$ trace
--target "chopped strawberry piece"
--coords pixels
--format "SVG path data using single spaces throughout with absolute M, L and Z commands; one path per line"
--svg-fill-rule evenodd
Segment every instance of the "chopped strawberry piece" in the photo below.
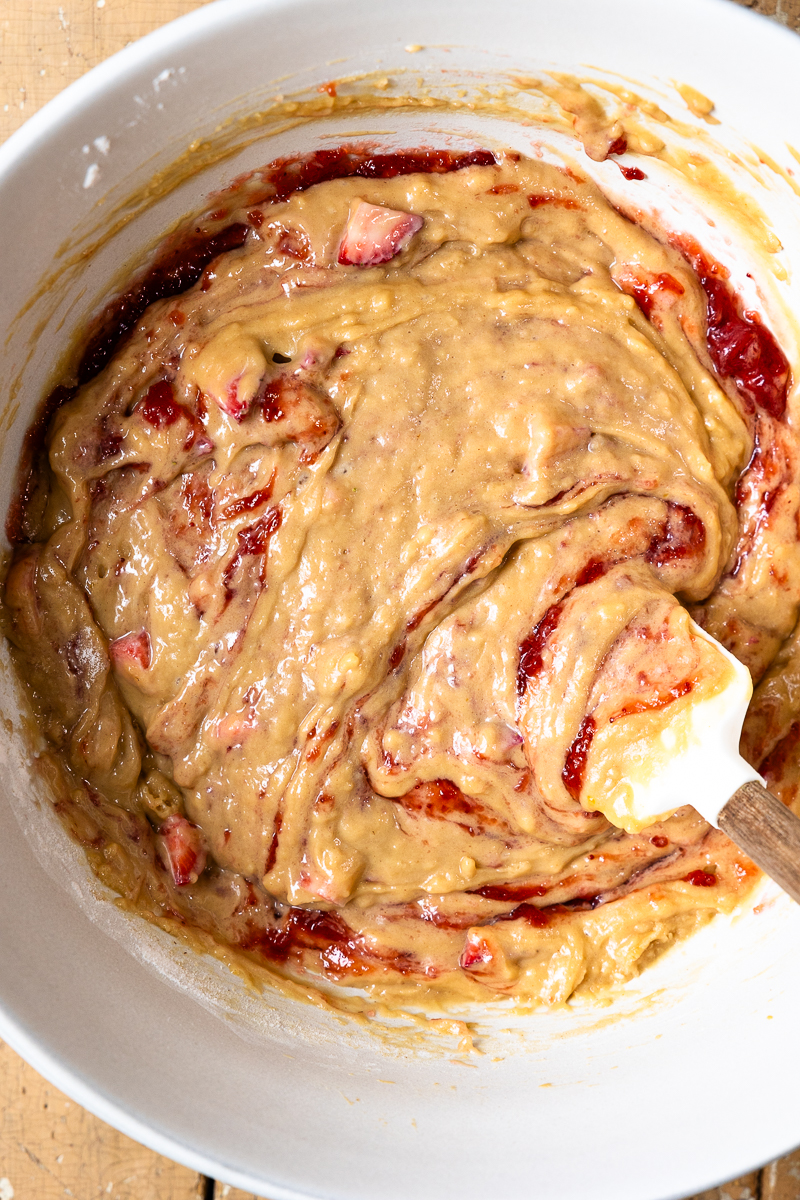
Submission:
M 143 419 L 153 427 L 159 429 L 171 426 L 182 416 L 187 416 L 186 410 L 175 399 L 172 384 L 166 380 L 161 380 L 150 387 L 141 404 L 140 409 Z
M 128 670 L 132 668 L 143 669 L 149 669 L 151 662 L 151 646 L 149 634 L 144 630 L 134 633 L 128 633 L 110 643 L 109 650 L 113 665 L 119 669 Z
M 238 391 L 239 377 L 229 383 L 223 395 L 214 397 L 219 407 L 238 422 L 243 419 L 250 407 L 251 399 L 240 396 Z
M 299 262 L 313 265 L 314 259 L 313 251 L 307 236 L 301 230 L 289 229 L 283 229 L 277 243 L 277 251 Z
M 241 745 L 257 727 L 257 717 L 253 706 L 249 705 L 245 710 L 233 712 L 218 720 L 215 729 L 215 734 L 218 740 L 230 749 L 234 746 Z
M 327 445 L 338 430 L 341 423 L 338 413 L 324 392 L 294 376 L 283 375 L 272 380 L 261 395 L 259 402 L 264 420 L 275 427 L 274 436 L 280 439 L 301 444 L 304 461 L 310 461 Z
M 482 967 L 492 962 L 493 958 L 492 948 L 485 939 L 474 931 L 470 931 L 465 941 L 465 945 L 459 960 L 459 964 L 463 970 L 468 970 Z
M 170 869 L 175 885 L 180 887 L 195 883 L 206 866 L 207 852 L 201 829 L 179 814 L 173 814 L 162 824 L 158 837 L 158 846 L 160 855 Z
M 706 887 L 711 887 L 716 885 L 718 881 L 714 873 L 705 871 L 701 869 L 697 869 L 685 876 L 683 881 L 687 882 L 695 886 Z
M 374 205 L 358 199 L 351 207 L 348 219 L 338 251 L 338 262 L 343 265 L 371 266 L 388 261 L 395 256 L 422 227 L 423 219 L 418 215 Z
M 301 887 L 315 897 L 330 903 L 340 904 L 348 898 L 338 885 L 336 879 L 322 870 L 311 869 L 302 871 L 299 882 Z

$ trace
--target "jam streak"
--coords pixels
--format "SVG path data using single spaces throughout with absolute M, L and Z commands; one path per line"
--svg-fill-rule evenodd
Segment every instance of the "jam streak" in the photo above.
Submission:
M 564 198 L 547 194 L 533 194 L 527 197 L 529 205 L 533 209 L 546 205 L 552 205 L 566 209 L 573 210 L 579 210 L 583 208 L 578 202 L 571 198 Z
M 319 183 L 345 178 L 358 177 L 373 179 L 391 178 L 416 173 L 443 174 L 474 166 L 495 166 L 497 162 L 495 155 L 487 150 L 478 149 L 460 154 L 444 150 L 412 150 L 393 153 L 375 153 L 353 146 L 345 145 L 337 148 L 320 150 L 308 155 L 288 157 L 276 160 L 266 168 L 256 171 L 253 176 L 262 179 L 266 185 L 264 195 L 255 202 L 283 202 L 295 193 L 303 191 Z
M 706 530 L 702 521 L 689 507 L 668 502 L 668 514 L 659 531 L 651 540 L 645 555 L 646 562 L 658 567 L 703 553 L 706 543 Z
M 232 501 L 221 510 L 220 516 L 224 519 L 232 519 L 246 512 L 250 512 L 268 502 L 271 497 L 273 489 L 274 471 L 273 478 L 266 487 L 240 497 Z
M 273 831 L 267 858 L 265 865 L 265 874 L 268 875 L 273 869 L 276 863 L 283 817 L 282 811 L 278 809 L 275 814 L 273 826 Z
M 430 977 L 436 973 L 432 966 L 422 964 L 413 954 L 389 950 L 382 952 L 353 931 L 339 915 L 333 912 L 292 907 L 276 926 L 257 927 L 253 922 L 238 942 L 241 949 L 255 953 L 273 963 L 284 964 L 291 959 L 302 961 L 303 952 L 316 951 L 320 956 L 320 964 L 325 974 L 333 978 L 363 975 L 381 968 L 389 969 L 403 976 L 420 975 Z
M 657 297 L 667 292 L 679 297 L 684 294 L 684 287 L 670 274 L 665 272 L 645 281 L 629 278 L 624 281 L 624 290 L 635 299 L 638 305 L 646 316 L 650 318 Z
M 474 894 L 490 900 L 506 902 L 524 901 L 533 898 L 538 898 L 547 895 L 553 885 L 549 884 L 499 884 L 495 885 L 485 885 L 475 890 Z
M 531 633 L 521 644 L 519 662 L 517 672 L 517 692 L 520 697 L 524 695 L 530 680 L 542 670 L 544 647 L 556 628 L 564 606 L 563 602 L 549 607 Z
M 712 364 L 720 378 L 732 380 L 748 412 L 762 410 L 778 420 L 784 416 L 790 379 L 789 363 L 773 336 L 756 313 L 744 312 L 740 302 L 728 284 L 729 272 L 725 267 L 706 256 L 695 242 L 686 239 L 677 243 L 677 247 L 694 267 L 707 298 L 707 345 Z
M 757 769 L 774 791 L 774 785 L 779 785 L 787 771 L 790 762 L 794 759 L 800 745 L 800 721 L 795 721 L 786 733 L 777 742 L 759 764 Z
M 658 695 L 648 700 L 635 701 L 614 713 L 608 720 L 608 724 L 612 724 L 617 720 L 624 717 L 650 711 L 660 710 L 668 706 L 675 701 L 689 694 L 694 689 L 694 680 L 686 679 L 675 685 L 666 692 Z
M 566 789 L 574 800 L 578 801 L 582 787 L 588 755 L 596 729 L 596 723 L 593 716 L 587 715 L 582 722 L 577 734 L 567 753 L 562 775 L 562 780 Z
M 96 324 L 80 360 L 77 372 L 78 384 L 85 384 L 104 368 L 124 336 L 130 331 L 153 302 L 180 294 L 197 282 L 206 266 L 217 256 L 242 246 L 250 228 L 241 222 L 214 233 L 196 231 L 176 246 L 162 252 L 144 276 L 128 290 L 109 304 Z
M 472 836 L 485 835 L 491 828 L 503 834 L 511 835 L 511 829 L 499 816 L 472 798 L 467 796 L 453 783 L 445 778 L 416 784 L 409 792 L 395 799 L 397 803 L 409 812 L 431 819 L 450 819 L 463 828 Z
M 706 531 L 702 520 L 688 507 L 667 500 L 667 515 L 647 542 L 643 556 L 645 561 L 658 568 L 701 554 L 706 547 Z M 529 683 L 543 668 L 545 646 L 557 627 L 565 605 L 573 589 L 572 587 L 559 602 L 549 607 L 531 633 L 521 642 L 517 673 L 517 693 L 520 698 L 525 694 Z M 612 555 L 606 559 L 591 557 L 575 577 L 574 589 L 594 583 L 622 560 Z
M 223 573 L 223 581 L 228 598 L 232 593 L 231 581 L 244 556 L 263 556 L 267 550 L 271 537 L 280 527 L 282 516 L 280 508 L 272 507 L 258 521 L 237 532 L 238 547 Z M 264 583 L 264 563 L 262 559 L 260 574 L 261 583 Z

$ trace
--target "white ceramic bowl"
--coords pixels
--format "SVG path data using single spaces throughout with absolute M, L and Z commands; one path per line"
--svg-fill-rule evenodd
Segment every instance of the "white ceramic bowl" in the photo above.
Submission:
M 443 1037 L 381 1039 L 361 1026 L 272 993 L 256 998 L 220 966 L 200 958 L 109 903 L 45 806 L 21 730 L 16 689 L 6 670 L 2 674 L 2 790 L 0 818 L 0 1035 L 66 1093 L 137 1140 L 196 1169 L 277 1200 L 300 1197 L 382 1200 L 502 1197 L 506 1200 L 664 1200 L 700 1190 L 785 1152 L 800 1140 L 796 1079 L 800 1052 L 800 909 L 767 889 L 759 909 L 713 925 L 663 960 L 609 1007 L 484 1021 L 483 1056 L 463 1055 Z M 261 140 L 198 174 L 126 223 L 125 198 L 226 118 L 266 103 L 272 95 L 363 70 L 408 68 L 432 81 L 445 68 L 494 79 L 501 73 L 593 65 L 665 87 L 677 78 L 715 97 L 723 124 L 787 162 L 786 141 L 800 144 L 800 40 L 724 0 L 406 0 L 401 6 L 356 0 L 221 0 L 155 33 L 91 72 L 29 121 L 0 151 L 0 205 L 3 216 L 3 379 L 11 389 L 0 418 L 0 508 L 6 509 L 24 431 L 71 335 L 135 257 L 176 219 L 238 171 L 292 150 L 365 132 L 370 123 L 344 117 Z M 468 135 L 530 147 L 532 133 L 485 118 L 398 115 L 380 126 L 394 145 Z M 766 205 L 800 273 L 800 233 L 788 186 Z M 116 221 L 117 233 L 87 259 L 69 257 Z M 407 44 L 426 47 L 411 59 Z

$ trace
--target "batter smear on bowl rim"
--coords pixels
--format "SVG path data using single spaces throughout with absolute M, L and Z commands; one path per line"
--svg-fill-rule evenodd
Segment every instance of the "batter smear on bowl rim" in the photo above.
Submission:
M 275 164 L 232 187 L 209 216 L 182 233 L 95 327 L 76 373 L 30 438 L 30 464 L 8 524 L 16 549 L 5 592 L 8 630 L 51 747 L 38 760 L 55 783 L 57 807 L 101 877 L 152 919 L 198 931 L 294 977 L 368 988 L 375 995 L 449 1002 L 506 996 L 547 1004 L 606 990 L 744 896 L 756 877 L 751 863 L 690 807 L 636 834 L 617 830 L 580 798 L 659 722 L 715 689 L 715 658 L 688 613 L 762 678 L 745 730 L 745 746 L 787 803 L 796 793 L 792 716 L 785 699 L 798 601 L 796 439 L 786 420 L 789 365 L 765 324 L 743 310 L 720 267 L 695 244 L 668 245 L 620 214 L 586 178 L 515 154 L 424 152 L 379 155 L 343 149 Z

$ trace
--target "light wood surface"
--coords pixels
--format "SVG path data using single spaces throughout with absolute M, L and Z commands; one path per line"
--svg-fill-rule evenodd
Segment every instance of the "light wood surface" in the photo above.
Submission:
M 107 1200 L 203 1200 L 206 1184 L 199 1175 L 147 1150 L 88 1113 L 50 1085 L 8 1047 L 0 1041 L 0 1200 Z
M 76 1105 L 40 1077 L 0 1041 L 0 1200 L 212 1200 L 256 1200 L 250 1194 L 206 1179 L 137 1145 Z M 202 5 L 193 0 L 0 0 L 0 141 L 6 138 L 42 105 L 97 63 L 159 26 Z M 800 1154 L 799 1150 L 757 1172 L 706 1192 L 692 1200 L 800 1200 Z M 800 31 L 800 0 L 757 0 L 744 4 Z
M 154 29 L 202 5 L 194 0 L 29 0 L 0 0 L 0 141 L 8 136 L 41 106 L 92 67 Z

